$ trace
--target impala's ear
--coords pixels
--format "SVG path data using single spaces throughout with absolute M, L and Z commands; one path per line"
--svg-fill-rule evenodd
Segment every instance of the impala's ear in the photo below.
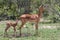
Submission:
M 41 8 L 45 5 L 40 5 L 39 8 Z
M 43 5 L 44 4 L 40 5 L 43 6 Z

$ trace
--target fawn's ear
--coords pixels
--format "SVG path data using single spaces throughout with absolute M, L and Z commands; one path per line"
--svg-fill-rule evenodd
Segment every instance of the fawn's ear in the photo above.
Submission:
M 16 19 L 16 23 L 17 22 L 20 20 Z

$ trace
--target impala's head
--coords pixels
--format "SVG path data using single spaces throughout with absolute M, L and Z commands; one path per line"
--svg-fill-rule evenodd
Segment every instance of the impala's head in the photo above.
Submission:
M 44 5 L 41 5 L 39 8 L 39 12 L 42 13 L 43 13 L 45 9 L 44 10 Z

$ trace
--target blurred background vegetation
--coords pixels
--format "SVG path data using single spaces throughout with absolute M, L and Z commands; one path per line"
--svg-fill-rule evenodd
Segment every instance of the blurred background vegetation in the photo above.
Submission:
M 29 13 L 34 14 L 38 13 L 38 8 L 41 4 L 46 5 L 44 6 L 48 8 L 45 10 L 42 18 L 45 20 L 51 20 L 48 22 L 54 22 L 52 23 L 59 22 L 60 22 L 60 0 L 0 0 L 0 20 L 9 20 L 13 19 L 14 20 L 18 17 L 24 13 Z

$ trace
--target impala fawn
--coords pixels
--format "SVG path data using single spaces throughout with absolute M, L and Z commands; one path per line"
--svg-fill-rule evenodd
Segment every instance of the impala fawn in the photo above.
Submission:
M 42 4 L 39 8 L 39 13 L 37 14 L 24 14 L 19 17 L 22 23 L 20 27 L 20 37 L 21 35 L 21 29 L 25 23 L 29 21 L 30 22 L 34 22 L 35 24 L 36 34 L 38 34 L 38 30 L 37 32 L 38 28 L 38 23 L 41 17 L 44 10 L 44 8 Z
M 13 27 L 14 29 L 14 36 L 16 36 L 16 27 L 18 23 L 18 20 L 14 21 L 16 22 L 8 21 L 7 20 L 6 25 L 5 32 L 7 36 L 7 32 L 10 27 Z

